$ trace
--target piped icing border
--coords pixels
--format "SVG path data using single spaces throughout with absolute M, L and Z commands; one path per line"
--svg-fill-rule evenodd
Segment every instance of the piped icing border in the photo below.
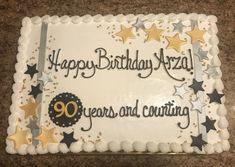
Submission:
M 211 47 L 209 52 L 213 57 L 211 62 L 212 66 L 218 70 L 219 75 L 214 78 L 214 87 L 217 91 L 222 92 L 224 88 L 221 78 L 222 77 L 222 73 L 220 69 L 221 63 L 218 56 L 219 51 L 218 46 L 219 41 L 217 35 L 218 30 L 216 25 L 217 19 L 214 15 L 207 16 L 203 14 L 198 14 L 194 13 L 188 14 L 183 13 L 177 14 L 170 13 L 170 14 L 156 14 L 142 15 L 144 14 L 135 15 L 131 14 L 127 15 L 120 14 L 115 16 L 111 15 L 107 15 L 103 16 L 99 14 L 94 16 L 89 15 L 79 16 L 74 16 L 70 17 L 66 15 L 61 17 L 57 16 L 50 16 L 46 15 L 42 17 L 36 16 L 31 18 L 25 17 L 22 22 L 22 27 L 20 31 L 21 35 L 18 42 L 19 46 L 18 47 L 17 62 L 15 66 L 16 71 L 14 75 L 14 79 L 12 99 L 12 104 L 10 108 L 11 114 L 8 119 L 9 125 L 7 131 L 8 135 L 14 133 L 17 125 L 17 120 L 19 113 L 15 112 L 20 104 L 18 99 L 22 94 L 17 91 L 22 87 L 23 82 L 21 78 L 24 73 L 24 67 L 26 60 L 26 52 L 29 34 L 31 30 L 31 24 L 37 25 L 45 22 L 55 24 L 66 24 L 70 23 L 77 24 L 81 22 L 86 23 L 93 22 L 103 22 L 101 21 L 111 22 L 118 21 L 116 22 L 133 21 L 138 18 L 150 21 L 162 19 L 163 20 L 167 19 L 172 20 L 194 20 L 209 21 L 211 25 L 208 31 L 210 35 L 210 40 Z M 229 138 L 229 133 L 227 129 L 228 125 L 228 122 L 226 118 L 227 110 L 224 104 L 226 99 L 223 96 L 222 101 L 217 110 L 217 114 L 219 117 L 218 126 L 220 129 L 219 136 L 221 140 L 220 142 L 213 144 L 206 144 L 203 151 L 191 146 L 191 143 L 185 142 L 181 144 L 177 143 L 158 143 L 151 141 L 146 141 L 146 143 L 139 141 L 132 142 L 128 141 L 124 141 L 120 142 L 112 141 L 107 142 L 101 141 L 94 144 L 90 142 L 86 142 L 84 143 L 80 141 L 72 143 L 68 149 L 65 143 L 48 144 L 47 149 L 43 149 L 40 145 L 36 148 L 32 145 L 23 145 L 17 150 L 14 149 L 11 144 L 12 141 L 6 140 L 6 151 L 12 154 L 17 153 L 22 155 L 29 154 L 34 154 L 55 153 L 59 152 L 66 153 L 70 151 L 76 153 L 83 151 L 86 152 L 94 152 L 92 151 L 103 152 L 110 151 L 115 153 L 120 151 L 127 153 L 137 152 L 141 153 L 145 152 L 154 153 L 191 153 L 195 152 L 201 154 L 221 153 L 223 151 L 228 151 L 230 147 L 228 140 Z

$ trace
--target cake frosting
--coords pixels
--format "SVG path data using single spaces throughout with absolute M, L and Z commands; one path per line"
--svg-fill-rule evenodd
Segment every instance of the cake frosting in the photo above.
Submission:
M 202 14 L 172 14 L 126 15 L 111 15 L 62 16 L 24 17 L 20 34 L 17 58 L 15 69 L 11 111 L 9 118 L 8 136 L 6 140 L 6 152 L 13 154 L 41 154 L 50 153 L 85 152 L 146 153 L 188 153 L 211 154 L 230 150 L 229 141 L 228 122 L 226 118 L 227 111 L 224 104 L 225 98 L 223 92 L 224 86 L 221 80 L 222 74 L 220 68 L 221 64 L 219 57 L 216 17 Z

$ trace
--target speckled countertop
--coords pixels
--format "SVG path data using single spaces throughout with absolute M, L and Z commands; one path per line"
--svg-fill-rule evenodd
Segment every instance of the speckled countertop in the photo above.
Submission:
M 130 0 L 115 1 L 113 0 L 108 1 L 100 0 L 89 1 L 83 0 L 70 0 L 64 1 L 52 0 L 48 1 L 44 0 L 0 0 L 0 137 L 0 166 L 78 166 L 82 167 L 89 166 L 123 166 L 127 167 L 132 166 L 138 167 L 139 166 L 191 166 L 204 167 L 211 166 L 216 167 L 227 166 L 235 166 L 235 102 L 234 98 L 235 94 L 235 5 L 234 0 L 222 0 L 194 1 L 174 0 L 170 1 L 164 0 L 157 1 L 139 0 L 134 1 Z M 220 40 L 219 46 L 220 50 L 220 57 L 222 64 L 223 79 L 225 87 L 224 93 L 226 94 L 226 105 L 228 109 L 229 130 L 231 135 L 230 139 L 231 147 L 230 152 L 225 152 L 221 154 L 209 155 L 144 155 L 95 155 L 57 154 L 53 155 L 49 154 L 44 155 L 30 156 L 10 155 L 5 152 L 5 139 L 7 134 L 6 130 L 8 125 L 7 119 L 10 113 L 9 108 L 11 103 L 11 99 L 13 79 L 13 75 L 15 71 L 14 66 L 16 62 L 17 47 L 17 43 L 20 33 L 21 21 L 23 17 L 27 16 L 31 17 L 37 15 L 42 16 L 46 14 L 51 15 L 80 15 L 89 14 L 93 15 L 98 14 L 118 14 L 120 13 L 127 14 L 131 13 L 136 14 L 141 13 L 145 14 L 152 13 L 182 13 L 180 12 L 190 13 L 194 12 L 197 13 L 212 14 L 218 16 L 218 27 L 219 31 L 218 36 Z

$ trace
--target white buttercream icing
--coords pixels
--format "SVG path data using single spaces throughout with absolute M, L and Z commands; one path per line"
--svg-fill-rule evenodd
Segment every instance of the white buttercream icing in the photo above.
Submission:
M 83 150 L 86 152 L 91 152 L 95 150 L 95 147 L 93 143 L 91 142 L 85 142 L 83 145 Z
M 108 143 L 108 147 L 110 151 L 115 152 L 117 152 L 121 150 L 121 148 L 120 143 L 119 143 L 115 141 L 112 141 Z
M 121 144 L 122 148 L 124 152 L 132 152 L 133 150 L 133 146 L 131 142 L 127 141 L 122 141 Z

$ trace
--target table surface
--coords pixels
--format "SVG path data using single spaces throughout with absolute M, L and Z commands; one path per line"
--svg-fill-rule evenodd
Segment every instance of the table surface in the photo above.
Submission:
M 235 102 L 234 98 L 235 94 L 235 4 L 233 0 L 229 1 L 221 0 L 215 1 L 213 0 L 200 2 L 199 0 L 195 1 L 174 0 L 172 1 L 162 0 L 158 1 L 138 0 L 107 1 L 99 0 L 94 1 L 78 0 L 65 1 L 61 2 L 56 0 L 47 1 L 43 0 L 0 0 L 0 90 L 0 162 L 0 166 L 64 166 L 68 164 L 71 166 L 125 166 L 185 166 L 211 166 L 216 167 L 227 166 L 235 166 Z M 7 134 L 6 130 L 8 125 L 7 119 L 10 113 L 9 108 L 11 103 L 11 99 L 13 79 L 13 75 L 15 71 L 14 66 L 16 62 L 17 46 L 20 33 L 21 21 L 23 17 L 28 16 L 58 15 L 82 15 L 89 14 L 93 15 L 98 14 L 137 14 L 141 13 L 145 14 L 152 13 L 184 13 L 201 13 L 209 15 L 212 14 L 218 17 L 217 25 L 219 30 L 218 36 L 220 40 L 219 47 L 220 51 L 219 55 L 222 63 L 221 69 L 223 73 L 223 79 L 225 87 L 224 92 L 226 96 L 226 104 L 228 111 L 227 119 L 229 120 L 229 127 L 231 148 L 229 152 L 225 152 L 221 154 L 207 155 L 162 155 L 156 154 L 152 155 L 148 154 L 144 155 L 96 155 L 60 154 L 51 154 L 32 156 L 9 155 L 5 151 L 5 139 Z

